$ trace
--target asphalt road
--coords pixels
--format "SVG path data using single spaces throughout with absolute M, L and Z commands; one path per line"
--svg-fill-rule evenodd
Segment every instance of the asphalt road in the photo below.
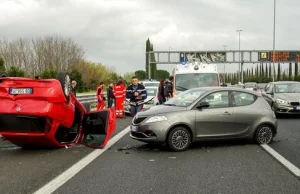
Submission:
M 21 148 L 0 139 L 0 194 L 21 194 L 31 193 L 38 189 L 64 171 L 94 150 L 83 145 L 78 145 L 73 147 L 58 149 L 52 149 L 24 150 Z M 129 119 L 121 119 L 117 121 L 117 126 L 113 136 L 128 126 Z
M 284 117 L 286 118 L 282 118 L 278 119 L 279 128 L 279 132 L 277 137 L 274 138 L 274 142 L 269 146 L 271 147 L 275 150 L 281 155 L 300 169 L 300 117 L 292 118 Z
M 300 179 L 297 178 L 258 145 L 240 141 L 212 143 L 196 143 L 187 152 L 175 153 L 162 146 L 152 146 L 130 139 L 127 134 L 56 191 L 53 193 L 128 193 L 132 194 L 137 193 L 290 193 L 295 194 L 300 193 Z M 0 193 L 31 193 L 41 187 L 92 151 L 93 149 L 81 146 L 66 149 L 50 150 L 23 150 L 8 143 L 0 140 Z M 300 128 L 300 118 L 296 119 L 279 119 L 279 133 L 271 147 L 300 169 Z M 130 124 L 130 118 L 118 120 L 115 135 Z

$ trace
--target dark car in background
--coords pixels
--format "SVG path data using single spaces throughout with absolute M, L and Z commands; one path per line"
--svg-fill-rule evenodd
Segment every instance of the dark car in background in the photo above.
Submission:
M 259 93 L 239 88 L 231 87 L 202 87 L 188 90 L 180 93 L 176 96 L 161 105 L 151 107 L 149 110 L 140 112 L 132 119 L 131 132 L 130 137 L 136 140 L 148 143 L 166 143 L 175 151 L 183 151 L 188 148 L 191 142 L 209 140 L 235 139 L 246 138 L 253 140 L 260 144 L 270 143 L 277 132 L 277 120 L 274 113 L 268 104 Z
M 278 82 L 271 82 L 266 86 L 265 93 L 262 93 L 263 96 L 270 105 L 276 114 L 276 115 L 283 114 L 300 114 L 300 82 L 294 81 L 280 81 Z

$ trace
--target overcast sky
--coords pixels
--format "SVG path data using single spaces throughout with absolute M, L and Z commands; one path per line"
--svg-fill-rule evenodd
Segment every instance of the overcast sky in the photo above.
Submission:
M 228 45 L 227 49 L 238 49 L 238 36 L 237 29 L 242 29 L 241 38 L 241 49 L 272 49 L 273 19 L 273 0 L 168 0 L 38 0 L 0 0 L 0 36 L 8 38 L 44 36 L 45 35 L 59 35 L 71 37 L 86 49 L 85 59 L 96 62 L 100 62 L 110 66 L 115 66 L 119 73 L 131 72 L 136 70 L 145 68 L 145 41 L 149 37 L 154 46 L 154 50 L 177 50 L 222 50 L 224 45 Z M 300 5 L 300 0 L 276 0 L 276 49 L 300 50 L 300 27 L 299 23 L 300 15 L 299 9 Z M 227 64 L 225 69 L 233 71 L 238 67 L 233 64 Z M 170 65 L 157 65 L 158 67 L 171 71 Z M 220 71 L 223 71 L 223 65 L 220 65 Z M 245 67 L 251 66 L 247 64 Z

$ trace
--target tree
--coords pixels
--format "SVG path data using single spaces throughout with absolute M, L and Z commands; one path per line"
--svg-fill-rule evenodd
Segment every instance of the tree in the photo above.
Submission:
M 289 63 L 289 80 L 292 80 L 292 63 Z
M 151 71 L 151 78 L 156 78 L 157 66 L 157 64 L 155 63 L 151 63 L 150 67 Z M 150 58 L 152 62 L 156 61 L 155 59 L 155 55 L 153 52 L 150 56 Z M 153 51 L 153 44 L 151 43 L 150 47 L 150 51 Z
M 13 66 L 9 68 L 7 72 L 7 76 L 10 77 L 24 77 L 25 73 L 22 69 L 18 67 Z
M 42 78 L 47 79 L 55 79 L 57 76 L 58 72 L 54 70 L 47 70 L 43 71 L 39 76 Z
M 297 77 L 298 75 L 298 63 L 295 63 L 295 69 L 294 76 Z
M 164 70 L 158 70 L 156 71 L 156 75 L 155 79 L 161 80 L 162 79 L 167 79 L 170 75 L 168 71 Z
M 135 71 L 135 77 L 136 75 L 139 80 L 143 80 L 146 79 L 147 75 L 146 76 L 146 71 L 141 70 Z
M 269 65 L 269 78 L 272 78 L 272 73 L 273 75 L 272 71 L 272 67 L 270 63 Z
M 5 68 L 4 59 L 0 57 L 0 75 L 5 74 Z
M 280 81 L 281 79 L 281 72 L 280 63 L 278 63 L 278 67 L 277 76 L 277 80 Z
M 70 78 L 71 80 L 75 80 L 77 84 L 76 87 L 77 92 L 83 92 L 87 90 L 86 88 L 86 84 L 82 81 L 82 76 L 80 72 L 76 69 L 72 69 L 72 71 L 70 73 Z
M 284 81 L 288 80 L 288 78 L 286 74 L 286 73 L 285 69 L 282 74 L 282 81 Z
M 32 77 L 50 69 L 57 71 L 65 71 L 70 70 L 72 66 L 78 63 L 83 59 L 84 51 L 82 47 L 74 42 L 71 38 L 65 38 L 57 36 L 48 36 L 40 39 L 40 37 L 29 39 L 31 38 L 19 38 L 19 39 L 10 41 L 6 40 L 0 40 L 0 56 L 3 56 L 5 63 L 6 68 L 8 69 L 13 66 L 24 70 L 25 74 Z
M 255 73 L 257 79 L 259 76 L 259 72 L 258 65 L 256 67 L 256 72 Z
M 134 72 L 127 72 L 129 73 L 125 73 L 123 77 L 124 80 L 126 84 L 127 84 L 131 83 L 132 77 L 136 75 L 135 74 Z
M 269 76 L 267 63 L 266 62 L 265 69 L 265 77 L 267 77 L 268 79 Z
M 149 76 L 149 56 L 148 52 L 150 51 L 151 44 L 149 38 L 148 38 L 146 42 L 146 64 L 145 69 L 146 67 L 146 73 L 149 80 L 148 74 Z

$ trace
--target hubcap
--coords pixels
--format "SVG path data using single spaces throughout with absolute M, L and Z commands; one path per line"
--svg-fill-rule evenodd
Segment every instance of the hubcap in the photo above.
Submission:
M 272 133 L 272 129 L 268 127 L 264 127 L 262 128 L 261 128 L 258 134 L 258 139 L 261 144 L 266 144 L 270 143 L 273 134 Z
M 172 136 L 172 144 L 175 148 L 180 149 L 184 149 L 188 144 L 189 139 L 188 135 L 185 131 L 181 130 L 177 130 Z
M 70 87 L 71 87 L 70 79 L 69 75 L 66 75 L 64 86 L 64 91 L 66 96 L 69 96 Z

